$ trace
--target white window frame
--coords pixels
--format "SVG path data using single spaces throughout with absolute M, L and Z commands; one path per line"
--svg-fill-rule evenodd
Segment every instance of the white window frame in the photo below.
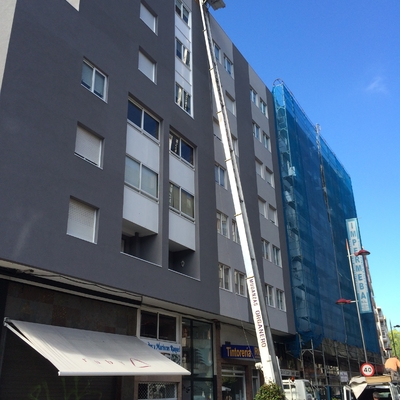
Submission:
M 227 110 L 231 112 L 234 115 L 236 115 L 236 103 L 234 99 L 227 93 L 225 98 L 226 102 L 226 106 Z
M 266 203 L 263 199 L 259 198 L 258 201 L 259 209 L 259 213 L 265 218 L 267 218 L 266 213 Z
M 174 132 L 170 131 L 169 142 L 169 149 L 170 153 L 177 157 L 183 162 L 190 165 L 193 169 L 194 165 L 194 148 Z M 182 154 L 186 153 L 188 150 L 190 154 L 190 158 Z M 175 148 L 171 148 L 174 146 L 175 144 Z
M 124 181 L 126 185 L 132 188 L 142 194 L 152 198 L 153 199 L 158 200 L 159 192 L 159 176 L 156 172 L 145 165 L 141 162 L 126 154 L 125 163 L 125 176 Z M 139 169 L 138 176 L 138 184 L 137 186 L 131 181 L 127 178 L 127 167 L 128 163 L 132 163 L 137 165 Z M 146 189 L 145 181 L 145 175 L 149 172 L 155 179 L 155 185 L 150 185 L 155 187 L 155 192 L 151 192 Z
M 286 308 L 284 291 L 279 289 L 276 289 L 276 299 L 277 309 L 278 309 L 282 311 L 286 311 Z
M 180 0 L 175 0 L 175 10 L 177 15 L 188 25 L 190 25 L 190 11 L 188 7 Z
M 151 138 L 152 139 L 159 141 L 160 128 L 160 124 L 159 120 L 154 117 L 151 113 L 142 107 L 137 104 L 137 103 L 130 99 L 128 101 L 128 114 L 127 118 L 129 122 L 133 124 L 136 127 L 146 136 Z M 129 103 L 130 103 L 141 113 L 140 117 L 140 121 L 138 125 L 135 121 L 129 119 Z M 146 130 L 146 120 L 149 120 L 148 119 L 156 123 L 157 128 L 155 133 L 154 134 Z
M 170 181 L 169 184 L 169 209 L 177 213 L 183 217 L 192 221 L 195 221 L 195 199 L 194 195 L 187 190 L 176 184 Z M 178 190 L 179 201 L 178 208 L 174 206 L 173 202 L 171 201 L 172 197 L 171 192 L 171 188 L 174 188 Z M 191 199 L 191 207 L 187 208 L 193 212 L 190 214 L 186 212 L 186 208 L 183 207 L 183 203 L 186 197 Z
M 254 122 L 252 123 L 253 135 L 258 141 L 261 141 L 260 133 L 261 131 L 260 127 Z
M 92 243 L 96 243 L 97 230 L 98 222 L 98 209 L 72 197 L 71 196 L 69 204 L 68 218 L 67 229 L 67 234 L 75 237 Z
M 176 55 L 186 67 L 190 68 L 191 66 L 191 53 L 187 47 L 177 38 L 175 38 L 176 51 Z
M 262 244 L 262 257 L 267 260 L 270 260 L 270 244 L 267 240 L 263 239 L 261 240 Z
M 215 164 L 215 182 L 222 187 L 226 188 L 226 170 L 218 164 Z
M 232 240 L 236 243 L 240 244 L 240 240 L 238 228 L 236 220 L 232 219 Z
M 107 91 L 108 77 L 96 67 L 91 63 L 85 59 L 83 61 L 82 68 L 81 85 L 91 92 L 99 98 L 106 102 L 107 100 Z M 91 70 L 91 76 L 90 83 L 84 79 L 84 69 L 85 67 Z M 96 89 L 97 85 L 96 82 L 99 82 L 98 77 L 103 79 L 102 89 L 103 93 L 101 93 Z
M 100 168 L 102 167 L 102 161 L 103 139 L 96 135 L 90 132 L 86 129 L 79 125 L 78 124 L 77 129 L 75 147 L 75 155 L 83 159 L 91 164 L 96 166 Z
M 271 185 L 272 188 L 275 188 L 274 175 L 274 174 L 267 166 L 265 169 L 265 179 L 267 183 Z
M 268 284 L 265 284 L 266 296 L 266 302 L 267 306 L 274 307 L 275 307 L 275 304 L 274 287 Z
M 191 105 L 192 100 L 191 98 L 191 94 L 189 93 L 181 86 L 176 82 L 175 85 L 175 103 L 186 112 L 190 115 L 191 115 L 192 106 Z
M 225 54 L 224 57 L 224 68 L 229 75 L 233 78 L 234 76 L 233 63 Z
M 221 64 L 221 50 L 219 46 L 214 42 L 213 45 L 214 51 L 214 55 L 217 62 Z
M 156 63 L 147 56 L 146 54 L 139 50 L 138 61 L 138 69 L 147 77 L 153 82 L 155 83 L 156 81 Z
M 269 205 L 268 208 L 268 217 L 271 222 L 277 226 L 278 226 L 277 211 L 277 209 L 271 205 Z
M 262 134 L 262 142 L 264 146 L 267 150 L 271 151 L 271 145 L 270 138 L 267 133 L 263 131 Z
M 243 273 L 239 271 L 235 270 L 234 276 L 235 278 L 235 293 L 241 296 L 247 297 L 246 296 L 246 275 Z
M 279 248 L 274 245 L 272 245 L 272 255 L 274 264 L 278 266 L 281 266 L 281 253 Z
M 155 33 L 157 33 L 157 17 L 153 12 L 148 9 L 146 5 L 144 5 L 141 1 L 140 8 L 140 19 Z
M 262 114 L 268 118 L 268 116 L 267 105 L 265 101 L 263 101 L 260 97 L 259 103 L 259 107 L 261 111 Z
M 231 278 L 231 268 L 228 266 L 221 263 L 219 263 L 219 288 L 229 291 L 232 291 Z
M 257 92 L 252 88 L 250 88 L 250 98 L 251 102 L 252 102 L 256 105 L 257 105 L 257 101 L 258 97 Z
M 264 174 L 264 167 L 263 163 L 256 159 L 255 162 L 255 166 L 257 175 L 258 175 L 263 179 L 265 179 Z
M 217 223 L 217 232 L 222 235 L 228 238 L 229 238 L 229 234 L 228 223 L 229 219 L 227 215 L 226 215 L 221 212 L 217 211 L 216 213 Z

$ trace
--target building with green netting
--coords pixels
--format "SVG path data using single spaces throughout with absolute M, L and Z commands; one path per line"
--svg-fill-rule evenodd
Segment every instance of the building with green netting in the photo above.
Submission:
M 379 364 L 382 360 L 374 313 L 375 307 L 370 307 L 371 312 L 357 313 L 358 304 L 341 305 L 335 304 L 338 299 L 355 299 L 355 293 L 349 261 L 354 259 L 346 249 L 346 220 L 357 218 L 356 209 L 350 176 L 320 134 L 318 125 L 312 123 L 285 84 L 279 80 L 274 83 L 273 90 L 276 124 L 278 153 L 280 168 L 293 302 L 297 336 L 287 347 L 297 357 L 302 360 L 305 377 L 322 385 L 340 385 L 340 371 L 349 371 L 353 375 L 359 375 L 360 365 L 366 361 Z M 369 281 L 369 301 L 374 305 L 372 288 Z M 365 265 L 368 274 L 368 266 L 364 257 L 357 257 Z

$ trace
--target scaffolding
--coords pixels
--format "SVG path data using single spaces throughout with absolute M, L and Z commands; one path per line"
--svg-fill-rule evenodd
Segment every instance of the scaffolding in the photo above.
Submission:
M 347 235 L 345 220 L 357 217 L 350 176 L 320 134 L 320 127 L 311 122 L 290 91 L 281 80 L 276 80 L 273 87 L 278 152 L 281 178 L 292 290 L 297 336 L 288 347 L 289 351 L 302 362 L 303 375 L 318 385 L 339 384 L 338 378 L 340 370 L 349 372 L 349 380 L 353 374 L 359 374 L 359 367 L 364 358 L 360 329 L 355 307 L 341 307 L 335 304 L 336 299 L 342 298 L 353 299 L 354 295 L 345 244 Z M 381 360 L 373 313 L 362 314 L 362 322 L 368 354 L 368 361 L 380 364 Z

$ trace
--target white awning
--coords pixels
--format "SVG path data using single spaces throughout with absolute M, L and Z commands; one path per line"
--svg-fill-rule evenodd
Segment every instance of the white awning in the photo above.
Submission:
M 4 324 L 13 332 L 54 365 L 59 371 L 59 376 L 96 376 L 151 375 L 190 375 L 188 371 L 152 348 L 135 336 L 129 336 L 83 330 L 5 319 Z

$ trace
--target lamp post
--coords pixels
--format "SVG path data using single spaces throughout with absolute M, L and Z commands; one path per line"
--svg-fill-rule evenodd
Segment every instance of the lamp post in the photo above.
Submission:
M 355 300 L 340 299 L 335 303 L 340 304 L 349 304 L 354 302 L 356 305 L 357 312 L 360 330 L 363 348 L 365 360 L 366 364 L 368 361 L 367 352 L 366 350 L 364 334 L 361 318 L 358 296 L 357 294 L 354 275 L 352 262 L 350 253 L 349 246 L 347 239 L 346 240 L 346 245 L 347 253 L 351 275 Z M 366 249 L 362 249 L 354 254 L 355 257 L 360 256 L 364 257 L 370 254 Z

